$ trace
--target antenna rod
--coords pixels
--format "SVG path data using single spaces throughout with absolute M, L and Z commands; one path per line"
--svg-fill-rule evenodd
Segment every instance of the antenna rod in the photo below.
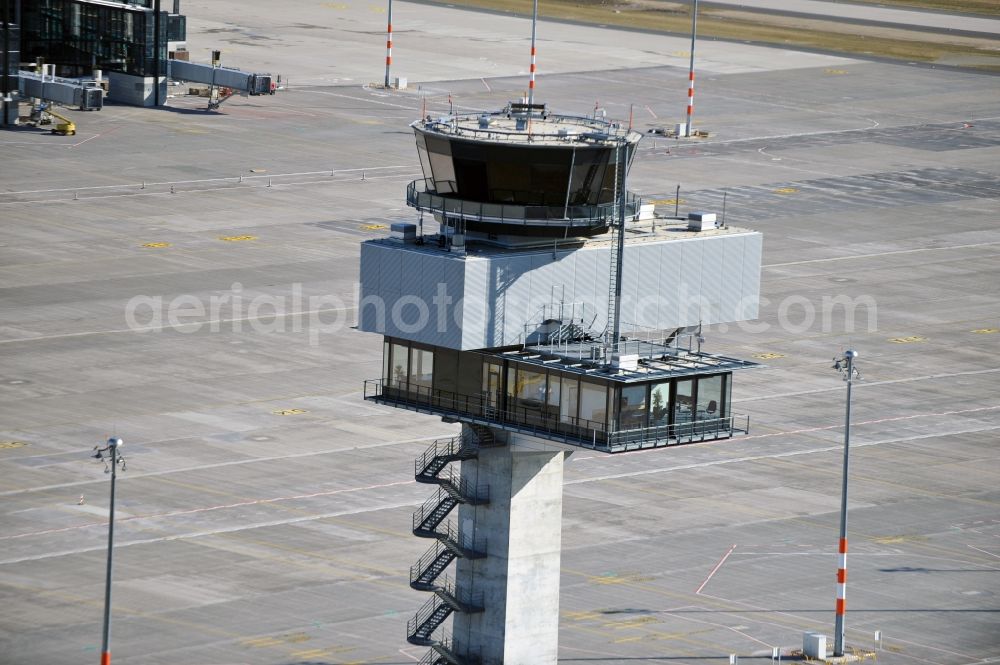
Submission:
M 392 0 L 388 0 L 388 8 L 387 12 L 388 16 L 387 21 L 387 50 L 384 88 L 389 90 L 390 84 L 390 76 L 392 41 Z
M 695 49 L 696 27 L 697 22 L 698 0 L 693 0 L 692 21 L 691 47 L 690 52 L 689 79 L 688 98 L 686 128 L 686 136 L 692 136 L 693 99 L 694 95 L 694 67 Z
M 611 355 L 617 350 L 620 336 L 621 320 L 622 279 L 625 236 L 626 205 L 627 201 L 626 189 L 628 164 L 627 159 L 627 141 L 623 138 L 619 143 L 616 159 L 620 162 L 620 170 L 616 203 L 618 219 L 614 221 L 618 226 L 616 246 L 610 250 L 617 253 L 613 317 Z M 613 355 L 607 360 L 612 361 Z
M 530 73 L 528 99 L 529 108 L 528 111 L 530 118 L 531 110 L 531 105 L 533 102 L 533 96 L 535 84 L 536 64 L 536 28 L 538 9 L 538 0 L 534 0 L 533 5 L 531 40 L 531 50 Z

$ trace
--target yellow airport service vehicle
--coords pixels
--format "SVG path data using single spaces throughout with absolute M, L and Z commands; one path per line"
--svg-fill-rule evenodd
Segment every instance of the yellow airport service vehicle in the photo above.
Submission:
M 51 132 L 55 134 L 64 135 L 76 135 L 76 126 L 74 122 L 68 118 L 58 113 L 51 110 L 51 105 L 43 102 L 33 109 L 29 120 L 38 126 L 45 125 L 52 125 Z M 53 117 L 60 122 L 53 123 Z

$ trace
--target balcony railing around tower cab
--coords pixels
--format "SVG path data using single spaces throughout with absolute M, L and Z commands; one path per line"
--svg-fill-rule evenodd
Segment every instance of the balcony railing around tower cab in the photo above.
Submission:
M 511 225 L 553 227 L 575 227 L 583 229 L 594 229 L 607 226 L 616 221 L 616 206 L 613 202 L 591 205 L 524 205 L 500 203 L 486 203 L 449 197 L 427 191 L 425 181 L 421 179 L 408 184 L 406 200 L 408 205 L 424 212 L 472 221 Z M 636 219 L 640 209 L 641 198 L 633 194 L 626 194 L 626 220 Z
M 470 395 L 416 386 L 400 387 L 385 387 L 383 378 L 364 381 L 364 398 L 382 404 L 434 415 L 449 416 L 466 423 L 496 427 L 570 445 L 614 453 L 679 444 L 729 438 L 736 434 L 749 433 L 749 416 L 733 414 L 724 417 L 644 426 L 635 428 L 617 429 L 602 422 L 570 417 L 557 417 L 541 413 L 538 409 L 528 407 L 500 408 L 497 399 L 486 394 Z

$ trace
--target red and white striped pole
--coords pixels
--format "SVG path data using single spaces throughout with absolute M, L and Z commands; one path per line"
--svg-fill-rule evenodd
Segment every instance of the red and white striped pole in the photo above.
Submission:
M 685 135 L 689 137 L 693 135 L 692 134 L 693 101 L 694 93 L 694 82 L 695 78 L 694 69 L 695 45 L 698 4 L 698 0 L 693 0 L 691 46 L 690 53 L 689 79 L 687 113 Z
M 538 0 L 534 0 L 533 7 L 531 41 L 530 73 L 528 99 L 529 109 L 529 119 L 531 114 L 530 106 L 533 102 L 533 95 L 535 86 L 536 66 L 536 28 L 538 8 Z
M 847 539 L 843 537 L 839 539 L 839 546 L 837 580 L 836 609 L 835 638 L 834 655 L 843 655 L 844 622 L 846 609 L 846 592 L 847 568 L 846 564 L 847 556 Z
M 392 58 L 391 54 L 392 50 L 392 0 L 388 0 L 388 8 L 387 12 L 388 16 L 387 23 L 387 50 L 384 86 L 387 90 L 390 86 L 390 70 Z

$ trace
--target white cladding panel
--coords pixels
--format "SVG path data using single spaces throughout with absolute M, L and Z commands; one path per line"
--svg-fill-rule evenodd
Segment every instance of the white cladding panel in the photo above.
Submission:
M 709 323 L 707 304 L 703 299 L 701 293 L 703 256 L 705 243 L 694 241 L 682 241 L 681 272 L 678 294 L 679 298 L 679 319 L 677 327 L 698 325 L 699 321 Z
M 490 262 L 480 258 L 470 258 L 465 261 L 464 282 L 464 293 L 460 296 L 462 300 L 461 318 L 463 329 L 461 333 L 462 344 L 460 348 L 464 350 L 499 346 L 494 341 L 493 322 L 488 320 L 488 313 L 493 311 L 492 307 L 488 309 L 487 302 L 492 302 L 489 276 Z
M 359 329 L 464 350 L 516 344 L 543 319 L 552 317 L 561 300 L 567 317 L 571 309 L 599 334 L 606 326 L 611 248 L 608 244 L 563 251 L 503 252 L 463 255 L 375 240 L 361 245 L 361 296 L 366 299 L 359 313 Z M 663 330 L 755 318 L 758 307 L 762 237 L 757 232 L 708 235 L 672 240 L 627 243 L 622 282 L 622 330 L 626 334 L 635 329 Z M 384 326 L 371 301 L 384 300 Z
M 723 276 L 721 284 L 720 297 L 720 319 L 738 320 L 742 318 L 740 310 L 744 287 L 743 282 L 743 256 L 748 237 L 744 237 L 740 243 L 727 243 L 724 248 L 724 255 L 722 265 Z
M 701 286 L 700 293 L 704 301 L 705 312 L 704 319 L 717 321 L 722 320 L 721 304 L 724 275 L 725 243 L 718 248 L 722 251 L 707 250 L 703 252 L 701 270 Z M 739 284 L 735 284 L 734 288 L 739 288 Z
M 681 279 L 681 265 L 682 243 L 675 242 L 671 243 L 663 243 L 660 248 L 658 266 L 658 280 L 647 287 L 646 294 L 652 304 L 644 310 L 655 313 L 656 320 L 673 320 L 678 317 L 679 307 L 679 286 Z
M 726 320 L 752 320 L 757 318 L 759 313 L 760 282 L 762 258 L 762 236 L 758 232 L 745 237 L 744 245 L 742 271 L 742 293 L 743 305 L 741 310 Z

